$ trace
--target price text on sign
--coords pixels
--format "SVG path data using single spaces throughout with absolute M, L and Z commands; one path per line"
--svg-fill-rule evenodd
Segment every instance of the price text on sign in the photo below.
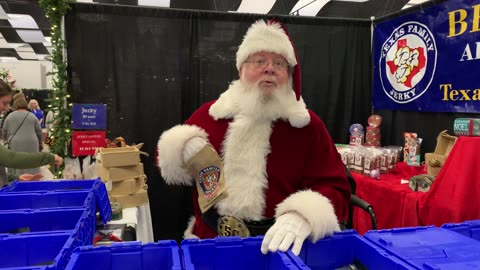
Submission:
M 73 124 L 72 122 L 73 129 L 91 129 L 102 130 L 106 128 L 106 104 L 79 104 L 75 103 L 77 104 L 73 104 L 72 113 L 72 118 Z
M 105 143 L 106 135 L 105 131 L 75 131 L 72 135 L 72 151 L 74 156 L 86 156 L 95 154 L 95 150 L 98 148 L 105 147 Z

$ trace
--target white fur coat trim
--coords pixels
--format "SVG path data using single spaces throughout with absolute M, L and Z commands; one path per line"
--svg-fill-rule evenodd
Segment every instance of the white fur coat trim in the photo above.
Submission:
M 195 216 L 192 216 L 189 221 L 187 227 L 188 228 L 184 231 L 184 235 L 183 238 L 186 239 L 191 239 L 200 238 L 197 235 L 193 234 L 193 228 L 196 220 Z
M 208 135 L 204 130 L 196 126 L 190 125 L 178 125 L 166 131 L 161 135 L 157 145 L 158 160 L 157 160 L 161 173 L 167 184 L 171 184 L 192 186 L 194 182 L 192 177 L 189 174 L 185 166 L 182 155 L 184 146 L 187 141 L 194 137 L 200 137 L 208 141 Z
M 267 156 L 270 152 L 270 137 L 272 130 L 272 122 L 261 119 L 256 119 L 239 113 L 230 124 L 223 145 L 222 157 L 224 166 L 224 172 L 227 195 L 223 200 L 217 203 L 216 207 L 220 215 L 230 215 L 240 218 L 251 220 L 259 220 L 264 218 L 263 214 L 265 207 L 265 190 L 268 186 L 268 182 L 266 172 L 266 164 Z
M 314 242 L 327 235 L 330 235 L 337 231 L 341 231 L 334 210 L 334 208 L 329 199 L 317 192 L 310 190 L 295 192 L 277 206 L 275 216 L 278 217 L 288 212 L 295 211 L 304 217 L 312 226 L 313 231 L 310 237 Z
M 243 89 L 240 82 L 237 80 L 231 83 L 229 87 L 209 109 L 209 113 L 215 120 L 222 119 L 230 119 L 238 115 L 243 108 L 241 103 L 242 99 Z M 256 112 L 259 114 L 264 114 L 269 116 L 274 115 L 274 118 L 288 121 L 293 127 L 302 128 L 310 123 L 310 116 L 302 97 L 298 102 L 296 99 L 295 94 L 293 90 L 288 93 L 289 97 L 281 106 L 283 108 L 271 108 L 275 110 Z
M 239 71 L 241 65 L 245 62 L 250 55 L 263 51 L 268 52 L 273 52 L 282 55 L 293 68 L 297 63 L 293 46 L 289 38 L 279 23 L 268 24 L 263 20 L 258 20 L 249 28 L 236 54 L 236 66 Z

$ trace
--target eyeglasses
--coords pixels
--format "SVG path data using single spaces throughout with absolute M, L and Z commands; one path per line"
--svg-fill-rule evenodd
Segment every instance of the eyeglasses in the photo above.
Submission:
M 270 61 L 266 59 L 257 59 L 253 60 L 245 61 L 245 63 L 252 63 L 256 68 L 263 69 L 267 67 Z M 286 70 L 288 66 L 288 64 L 285 60 L 281 59 L 273 59 L 275 60 L 271 60 L 273 66 L 275 70 Z

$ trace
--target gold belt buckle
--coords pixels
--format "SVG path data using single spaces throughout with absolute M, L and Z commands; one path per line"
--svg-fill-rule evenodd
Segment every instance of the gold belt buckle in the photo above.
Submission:
M 245 223 L 241 220 L 235 217 L 231 216 L 221 216 L 217 221 L 217 229 L 219 236 L 234 236 L 249 237 L 250 233 Z

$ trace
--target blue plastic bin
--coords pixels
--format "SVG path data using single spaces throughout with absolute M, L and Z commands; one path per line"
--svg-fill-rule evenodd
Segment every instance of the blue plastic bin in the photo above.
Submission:
M 369 270 L 373 270 L 377 269 L 381 270 L 386 269 L 392 270 L 409 269 L 415 269 L 400 259 L 392 255 L 370 242 L 365 240 L 353 230 L 339 232 L 314 243 L 307 240 L 305 241 L 301 252 L 297 258 L 291 251 L 287 251 L 290 258 L 300 266 L 305 265 L 314 270 L 321 269 L 337 269 L 354 263 L 357 267 L 362 266 Z
M 0 189 L 0 192 L 23 192 L 42 191 L 61 190 L 65 191 L 80 190 L 90 190 L 94 188 L 98 180 L 62 180 L 60 181 L 43 181 L 23 182 L 15 181 L 4 187 Z
M 82 220 L 82 216 L 88 212 L 84 209 L 62 209 L 60 210 L 37 210 L 13 212 L 0 212 L 0 234 L 9 233 L 13 234 L 23 232 L 21 231 L 34 232 L 39 232 L 62 231 L 74 230 L 76 227 L 78 222 Z
M 92 201 L 93 198 L 88 198 L 91 192 L 87 190 L 81 190 L 83 191 L 60 192 L 50 191 L 35 193 L 0 193 L 0 211 L 12 210 L 17 211 L 21 209 L 31 209 L 54 208 L 71 208 L 91 207 Z
M 111 247 L 103 246 L 98 247 L 88 246 L 77 248 L 73 253 L 65 269 L 68 270 L 157 270 L 178 270 L 182 269 L 179 254 L 179 249 L 176 242 L 169 240 L 167 241 L 160 241 L 156 243 L 150 243 L 143 245 L 139 242 L 113 243 Z
M 0 189 L 0 195 L 7 194 L 37 193 L 41 193 L 49 191 L 62 192 L 71 192 L 88 191 L 93 192 L 95 196 L 95 201 L 91 203 L 92 209 L 98 209 L 104 225 L 110 221 L 112 213 L 107 191 L 105 185 L 100 178 L 96 179 L 88 180 L 72 180 L 50 181 L 45 181 L 23 182 L 15 181 Z
M 449 223 L 442 225 L 442 228 L 448 229 L 456 232 L 471 238 L 478 240 L 480 240 L 480 220 L 473 220 L 469 221 L 466 221 L 462 223 Z
M 182 259 L 185 270 L 202 270 L 206 269 L 217 270 L 229 269 L 227 270 L 258 270 L 269 269 L 273 270 L 296 269 L 309 269 L 305 266 L 297 266 L 284 252 L 269 253 L 265 255 L 260 252 L 262 237 L 248 238 L 241 239 L 240 237 L 218 237 L 214 239 L 204 239 L 206 240 L 190 239 L 184 240 L 181 244 L 181 251 L 183 255 Z
M 75 240 L 72 238 L 70 233 L 62 233 L 52 234 L 49 233 L 45 234 L 39 234 L 26 236 L 20 235 L 16 235 L 0 236 L 0 269 L 8 268 L 9 269 L 33 269 L 37 270 L 46 269 L 56 269 L 59 262 L 61 264 L 66 263 L 75 244 Z
M 480 269 L 480 242 L 457 233 L 446 229 L 433 227 L 413 227 L 411 228 L 405 228 L 367 232 L 364 237 L 384 249 L 391 254 L 400 258 L 418 269 L 432 270 L 461 269 Z

